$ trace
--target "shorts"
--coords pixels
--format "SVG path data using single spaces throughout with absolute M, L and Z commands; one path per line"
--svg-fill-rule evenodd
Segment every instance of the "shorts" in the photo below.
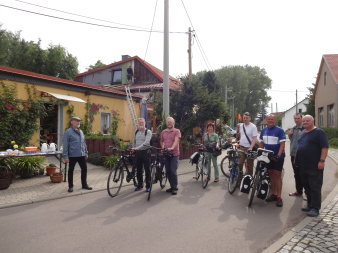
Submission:
M 283 169 L 284 161 L 284 156 L 283 158 L 279 158 L 277 161 L 273 161 L 271 160 L 269 164 L 267 166 L 268 169 L 271 170 L 269 169 L 280 171 L 280 173 Z

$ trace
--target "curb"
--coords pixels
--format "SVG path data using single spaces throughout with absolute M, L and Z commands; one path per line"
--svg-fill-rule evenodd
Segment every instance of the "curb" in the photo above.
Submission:
M 282 248 L 287 242 L 299 232 L 308 224 L 311 222 L 313 218 L 309 217 L 305 217 L 305 218 L 287 232 L 279 239 L 273 243 L 261 252 L 262 253 L 269 253 L 276 252 Z M 323 208 L 321 209 L 325 209 L 329 203 L 333 200 L 338 193 L 338 183 L 337 183 L 333 190 L 330 192 L 322 203 Z M 334 158 L 329 155 L 327 156 L 331 159 L 338 165 L 338 161 Z
M 76 196 L 78 196 L 92 193 L 96 192 L 103 191 L 107 190 L 106 187 L 104 188 L 100 188 L 88 191 L 82 191 L 75 193 L 71 193 L 63 195 L 61 195 L 53 197 L 42 198 L 34 200 L 28 200 L 20 202 L 1 205 L 0 206 L 0 210 L 3 209 L 20 206 L 29 205 L 35 203 L 45 202 L 47 201 L 54 200 L 71 197 Z M 187 174 L 195 172 L 194 171 L 194 170 L 186 172 L 178 173 L 178 177 L 179 176 Z M 122 187 L 129 186 L 132 184 L 124 184 L 126 185 L 122 185 Z

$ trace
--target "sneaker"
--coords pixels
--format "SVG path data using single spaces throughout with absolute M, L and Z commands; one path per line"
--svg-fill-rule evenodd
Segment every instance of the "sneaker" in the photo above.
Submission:
M 172 188 L 168 188 L 166 191 L 167 193 L 171 193 L 172 192 Z
M 142 190 L 142 187 L 138 187 L 140 186 L 136 187 L 135 187 L 134 191 L 138 191 Z
M 82 189 L 90 190 L 94 189 L 93 188 L 87 185 L 85 186 L 83 186 Z
M 283 202 L 282 198 L 278 197 L 276 201 L 277 201 L 276 204 L 277 207 L 282 207 L 283 206 Z
M 150 192 L 150 187 L 147 187 L 145 191 L 148 192 Z
M 319 211 L 316 209 L 311 209 L 307 212 L 307 216 L 312 217 L 317 217 L 319 215 Z
M 69 193 L 73 192 L 73 187 L 69 187 L 68 190 Z
M 219 178 L 218 177 L 214 179 L 215 184 L 216 183 L 219 182 Z
M 302 196 L 302 193 L 296 192 L 292 192 L 294 193 L 289 193 L 289 196 L 293 196 L 298 197 Z
M 177 195 L 177 190 L 175 189 L 173 189 L 171 193 L 173 195 Z
M 272 194 L 273 195 L 271 195 L 264 201 L 269 202 L 277 201 L 277 196 Z
M 302 208 L 301 207 L 301 211 L 305 212 L 309 212 L 310 210 L 310 208 L 306 207 Z

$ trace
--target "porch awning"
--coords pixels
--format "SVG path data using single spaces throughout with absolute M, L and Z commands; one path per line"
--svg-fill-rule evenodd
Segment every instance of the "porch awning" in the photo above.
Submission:
M 79 98 L 72 96 L 60 94 L 52 92 L 42 91 L 43 93 L 47 93 L 52 96 L 58 99 L 63 100 L 73 101 L 78 102 L 85 103 L 87 102 Z

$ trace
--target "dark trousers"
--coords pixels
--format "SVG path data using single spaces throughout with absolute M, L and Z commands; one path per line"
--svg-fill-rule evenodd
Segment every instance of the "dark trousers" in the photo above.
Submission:
M 303 193 L 303 186 L 301 177 L 300 172 L 300 168 L 295 162 L 295 156 L 291 156 L 291 161 L 294 173 L 295 183 L 296 187 L 296 191 L 301 194 Z
M 177 171 L 179 158 L 178 156 L 174 156 L 172 157 L 167 157 L 165 161 L 165 165 L 166 171 L 170 185 L 172 189 L 177 189 L 178 180 L 177 177 Z
M 69 162 L 68 179 L 68 183 L 69 187 L 73 187 L 73 174 L 76 163 L 79 163 L 79 165 L 81 169 L 81 181 L 82 187 L 88 186 L 87 185 L 87 168 L 86 157 L 84 156 L 80 156 L 82 157 L 69 157 Z
M 145 174 L 145 178 L 146 188 L 149 188 L 150 186 L 151 175 L 150 174 L 150 156 L 147 150 L 140 150 L 135 152 L 135 160 L 137 171 L 137 175 L 138 187 L 143 187 L 143 169 L 144 167 Z
M 321 206 L 321 190 L 323 182 L 323 170 L 317 170 L 319 169 L 312 170 L 308 170 L 301 168 L 301 174 L 302 181 L 307 199 L 308 208 L 320 210 Z

